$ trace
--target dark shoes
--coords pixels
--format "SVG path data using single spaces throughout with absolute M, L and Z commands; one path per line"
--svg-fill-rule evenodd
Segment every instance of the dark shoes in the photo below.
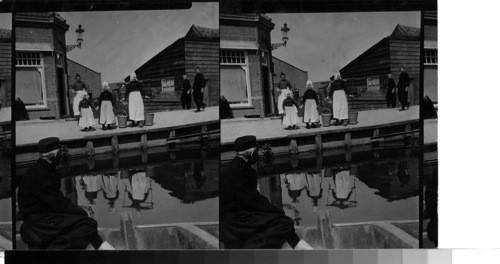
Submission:
M 102 130 L 107 130 L 107 129 L 106 125 L 102 125 Z
M 310 127 L 309 123 L 307 123 L 306 128 L 307 129 L 311 129 L 311 125 Z
M 313 122 L 313 125 L 312 123 L 310 127 L 314 129 L 314 128 L 318 128 L 317 127 Z
M 348 121 L 347 120 L 343 120 L 343 126 L 347 126 L 348 125 Z
M 144 121 L 139 121 L 139 128 L 143 128 L 144 124 Z

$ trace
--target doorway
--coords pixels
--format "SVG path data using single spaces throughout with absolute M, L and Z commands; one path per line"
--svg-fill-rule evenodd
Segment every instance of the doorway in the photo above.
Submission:
M 57 68 L 57 80 L 58 96 L 59 102 L 60 116 L 63 117 L 68 115 L 66 100 L 66 88 L 64 84 L 64 73 L 63 68 Z
M 274 106 L 271 98 L 270 81 L 269 76 L 270 76 L 269 72 L 269 68 L 267 66 L 263 66 L 261 69 L 262 76 L 263 92 L 263 98 L 264 106 L 265 116 L 268 116 L 273 114 L 273 106 Z

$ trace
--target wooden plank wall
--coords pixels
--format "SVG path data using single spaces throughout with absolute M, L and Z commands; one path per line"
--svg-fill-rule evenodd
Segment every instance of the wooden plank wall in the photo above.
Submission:
M 341 72 L 342 78 L 346 79 L 353 78 L 365 78 L 365 77 L 378 75 L 387 74 L 390 67 L 390 55 L 389 42 L 388 38 L 385 38 L 370 48 L 342 69 Z
M 219 104 L 220 84 L 219 53 L 220 42 L 218 41 L 185 41 L 185 62 L 186 72 L 190 80 L 193 80 L 195 73 L 195 69 L 198 65 L 200 67 L 205 77 L 209 79 L 206 88 L 208 88 L 208 92 L 205 92 L 205 103 L 209 106 L 215 106 Z
M 12 60 L 11 62 L 12 50 L 12 46 L 11 39 L 0 39 L 0 78 L 1 84 L 0 97 L 0 101 L 1 107 L 9 107 L 11 104 L 11 93 L 12 89 L 11 80 L 11 68 Z
M 399 78 L 400 70 L 400 65 L 405 65 L 407 71 L 412 81 L 412 84 L 409 91 L 408 90 L 410 104 L 414 105 L 419 103 L 419 92 L 420 70 L 420 40 L 408 40 L 390 39 L 390 70 L 397 84 Z

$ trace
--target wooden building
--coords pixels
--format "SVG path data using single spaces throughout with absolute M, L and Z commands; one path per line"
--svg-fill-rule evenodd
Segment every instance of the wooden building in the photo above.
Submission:
M 423 22 L 424 28 L 424 59 L 423 63 L 424 67 L 424 74 L 423 79 L 424 89 L 423 96 L 428 96 L 433 102 L 437 103 L 438 99 L 438 81 L 437 77 L 438 73 L 438 67 L 437 24 L 437 11 L 425 11 L 424 14 L 424 18 Z
M 11 103 L 11 84 L 12 80 L 11 76 L 12 54 L 12 31 L 8 29 L 0 29 L 0 108 L 10 107 Z
M 400 71 L 400 66 L 405 66 L 406 70 L 410 77 L 411 82 L 408 93 L 410 105 L 414 105 L 419 104 L 420 59 L 420 28 L 405 26 L 398 24 L 393 31 L 391 35 L 381 40 L 356 58 L 340 70 L 341 75 L 347 82 L 349 93 L 355 96 L 357 103 L 361 103 L 358 107 L 359 110 L 378 108 L 385 107 L 385 93 L 387 89 L 388 74 L 391 73 L 397 84 Z
M 163 110 L 164 106 L 175 104 L 180 109 L 180 99 L 183 81 L 183 74 L 186 73 L 192 85 L 194 79 L 196 67 L 200 67 L 207 81 L 204 94 L 204 102 L 209 106 L 213 106 L 218 105 L 219 99 L 219 87 L 220 83 L 219 72 L 219 30 L 193 25 L 184 37 L 177 40 L 137 69 L 135 71 L 138 78 L 144 85 L 146 92 L 151 96 L 151 100 L 145 104 L 147 108 L 156 105 L 158 111 Z M 128 81 L 128 76 L 124 81 Z

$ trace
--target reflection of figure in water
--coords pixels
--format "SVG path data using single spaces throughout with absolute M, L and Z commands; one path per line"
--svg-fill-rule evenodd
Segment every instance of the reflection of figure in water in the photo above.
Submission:
M 401 184 L 402 185 L 406 185 L 409 183 L 411 176 L 408 171 L 408 166 L 407 161 L 400 161 L 398 164 L 398 169 L 397 176 Z
M 329 189 L 335 201 L 327 205 L 341 208 L 339 209 L 344 209 L 357 206 L 357 201 L 351 201 L 350 199 L 355 189 L 355 180 L 351 178 L 350 174 L 350 170 L 347 168 L 341 168 L 341 170 L 335 173 L 334 177 L 327 178 L 329 185 Z
M 437 208 L 438 204 L 438 165 L 433 169 L 433 173 L 431 175 L 427 175 L 424 197 L 425 197 L 425 212 L 430 219 L 429 223 L 427 225 L 427 234 L 429 239 L 434 243 L 437 248 L 438 244 L 438 212 Z
M 108 202 L 109 208 L 109 212 L 113 213 L 114 212 L 114 208 L 115 202 L 118 198 L 119 196 L 118 183 L 119 181 L 117 173 L 113 173 L 111 174 L 104 174 L 102 175 L 103 193 L 104 198 L 109 201 Z
M 88 201 L 89 201 L 89 205 L 95 205 L 95 201 L 93 201 L 97 198 L 98 194 L 102 189 L 100 188 L 97 175 L 84 175 L 86 176 L 81 176 L 80 183 L 81 186 L 84 191 L 84 194 Z
M 307 188 L 307 184 L 305 176 L 306 176 L 304 172 L 300 174 L 286 174 L 285 177 L 285 183 L 288 190 L 288 194 L 292 200 L 292 203 L 298 203 L 298 197 L 300 197 L 302 190 L 306 189 Z
M 130 189 L 129 191 L 126 184 L 125 187 L 125 192 L 132 203 L 130 206 L 123 206 L 126 207 L 135 208 L 139 212 L 142 210 L 146 210 L 153 209 L 153 202 L 146 202 L 151 192 L 152 194 L 151 179 L 146 178 L 146 172 L 143 170 L 138 170 L 136 171 L 132 171 L 128 172 L 133 175 L 129 179 Z M 148 206 L 143 206 L 142 203 L 148 203 Z
M 198 163 L 194 163 L 193 177 L 195 181 L 197 187 L 200 188 L 205 184 L 206 180 L 206 178 L 204 174 L 204 166 L 203 162 L 196 162 Z
M 311 198 L 313 202 L 313 211 L 316 212 L 318 207 L 318 200 L 322 198 L 323 189 L 322 188 L 323 175 L 323 171 L 314 171 L 316 172 L 312 172 L 306 173 L 307 187 L 307 196 Z

